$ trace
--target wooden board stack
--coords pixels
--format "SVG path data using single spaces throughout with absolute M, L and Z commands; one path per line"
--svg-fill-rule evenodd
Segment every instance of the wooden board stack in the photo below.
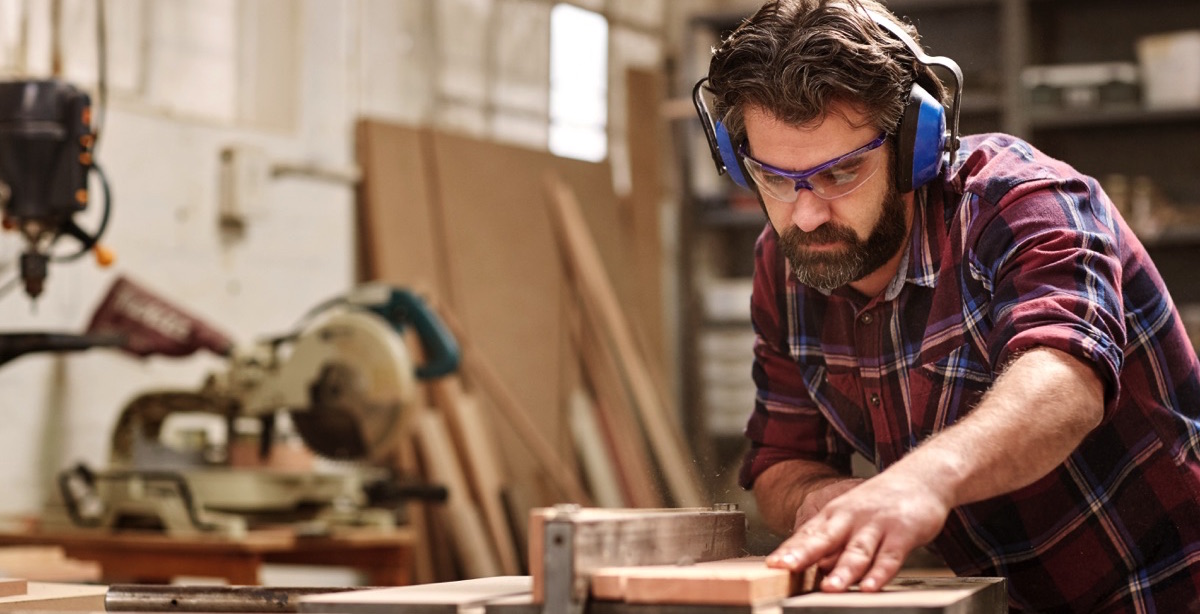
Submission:
M 430 382 L 426 413 L 414 422 L 413 446 L 423 452 L 396 464 L 437 473 L 464 490 L 424 522 L 430 543 L 451 542 L 458 577 L 521 571 L 520 551 L 512 545 L 524 542 L 526 509 L 566 502 L 622 507 L 702 506 L 708 502 L 668 389 L 661 293 L 659 218 L 660 166 L 643 159 L 628 199 L 615 195 L 611 167 L 431 130 L 363 119 L 357 128 L 358 156 L 365 175 L 359 193 L 361 277 L 417 290 L 452 326 L 464 351 L 461 372 L 448 384 Z M 641 106 L 638 139 L 653 139 L 660 89 L 631 95 L 630 108 Z M 448 580 L 454 572 L 434 556 L 418 557 L 417 578 Z M 434 452 L 445 431 L 453 446 Z M 547 192 L 547 172 L 558 179 Z

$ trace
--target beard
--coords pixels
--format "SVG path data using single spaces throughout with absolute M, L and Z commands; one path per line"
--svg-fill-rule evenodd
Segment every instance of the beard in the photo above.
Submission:
M 898 253 L 907 235 L 907 225 L 904 213 L 904 202 L 893 184 L 885 195 L 880 216 L 866 240 L 860 240 L 851 228 L 829 222 L 810 232 L 801 231 L 793 225 L 780 234 L 778 244 L 781 251 L 788 260 L 795 276 L 801 283 L 825 291 L 830 291 L 862 278 L 881 267 Z M 811 245 L 826 245 L 839 242 L 845 248 L 834 250 L 823 249 L 814 251 L 805 248 Z

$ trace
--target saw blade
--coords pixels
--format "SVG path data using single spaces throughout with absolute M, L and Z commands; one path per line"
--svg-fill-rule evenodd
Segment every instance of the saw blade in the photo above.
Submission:
M 393 448 L 402 429 L 406 410 L 416 398 L 417 388 L 414 366 L 400 334 L 381 316 L 361 310 L 335 310 L 316 321 L 297 338 L 272 384 L 259 391 L 249 405 L 260 407 L 286 407 L 302 439 L 315 453 L 335 459 L 361 459 L 375 461 L 384 459 Z

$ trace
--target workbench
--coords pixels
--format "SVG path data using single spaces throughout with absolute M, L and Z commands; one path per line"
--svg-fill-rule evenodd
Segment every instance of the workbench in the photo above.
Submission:
M 166 583 L 179 576 L 223 578 L 231 585 L 260 585 L 260 571 L 264 563 L 350 567 L 364 573 L 368 584 L 375 586 L 402 586 L 410 583 L 415 535 L 409 526 L 389 530 L 365 529 L 339 530 L 330 536 L 314 537 L 298 536 L 292 531 L 280 529 L 254 530 L 239 538 L 214 535 L 170 536 L 155 532 L 39 531 L 0 532 L 0 546 L 27 545 L 52 545 L 61 547 L 72 558 L 96 561 L 102 566 L 103 582 Z

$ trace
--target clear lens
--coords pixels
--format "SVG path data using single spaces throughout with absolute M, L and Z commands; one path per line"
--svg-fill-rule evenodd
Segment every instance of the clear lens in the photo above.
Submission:
M 790 178 L 782 176 L 763 168 L 760 164 L 750 158 L 743 158 L 746 169 L 753 180 L 765 194 L 776 200 L 791 202 L 797 199 L 799 189 L 796 186 L 797 182 Z
M 835 166 L 803 179 L 798 180 L 777 173 L 764 167 L 759 163 L 748 157 L 743 158 L 746 169 L 759 188 L 772 199 L 787 203 L 796 202 L 800 189 L 809 189 L 820 198 L 833 199 L 847 195 L 859 188 L 877 172 L 880 166 L 880 156 L 877 151 L 871 150 L 843 161 Z

